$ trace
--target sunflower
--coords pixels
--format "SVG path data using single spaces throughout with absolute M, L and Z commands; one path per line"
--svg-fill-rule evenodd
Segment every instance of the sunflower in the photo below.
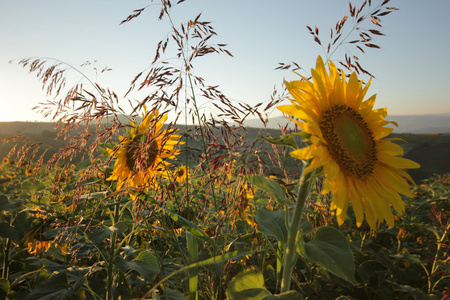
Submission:
M 162 129 L 168 115 L 166 114 L 160 118 L 157 108 L 150 113 L 146 110 L 140 125 L 132 124 L 132 130 L 125 136 L 119 136 L 120 143 L 117 150 L 108 149 L 109 154 L 116 159 L 112 174 L 107 180 L 117 180 L 117 190 L 121 189 L 124 185 L 127 186 L 142 189 L 147 192 L 149 187 L 156 188 L 158 185 L 156 180 L 157 176 L 168 177 L 168 170 L 171 164 L 167 160 L 176 158 L 180 151 L 174 148 L 180 143 L 178 140 L 181 136 L 173 134 L 176 130 Z
M 44 252 L 48 250 L 50 248 L 51 242 L 47 241 L 32 240 L 34 241 L 29 241 L 27 244 L 28 247 L 27 248 L 28 252 L 33 255 L 38 256 L 44 251 Z
M 188 172 L 188 168 L 186 166 L 182 166 L 176 171 L 175 176 L 175 178 L 177 182 L 181 183 L 185 181 L 187 177 Z
M 97 173 L 97 177 L 101 180 L 104 180 L 105 179 L 107 175 L 105 171 L 101 170 L 100 169 Z
M 395 222 L 390 205 L 400 214 L 404 212 L 405 206 L 400 195 L 413 197 L 407 180 L 413 183 L 412 179 L 403 169 L 417 168 L 421 166 L 410 160 L 397 156 L 404 153 L 401 147 L 391 142 L 394 138 L 382 139 L 391 133 L 393 129 L 384 126 L 397 123 L 383 120 L 387 115 L 386 108 L 374 109 L 375 95 L 363 101 L 370 84 L 364 85 L 353 72 L 348 81 L 343 71 L 339 72 L 332 62 L 328 63 L 329 75 L 320 55 L 317 60 L 316 69 L 312 69 L 312 81 L 305 78 L 301 81 L 286 82 L 286 86 L 293 98 L 292 104 L 277 107 L 284 113 L 297 119 L 290 118 L 310 137 L 307 141 L 308 146 L 290 153 L 294 158 L 310 160 L 310 164 L 305 170 L 306 174 L 318 168 L 322 168 L 325 179 L 322 194 L 332 193 L 331 209 L 335 211 L 338 224 L 343 225 L 349 202 L 351 202 L 355 214 L 357 226 L 361 226 L 365 216 L 370 227 L 374 229 L 385 220 L 391 228 Z
M 2 161 L 4 163 L 2 164 L 8 165 L 9 163 L 9 159 L 6 157 L 4 157 Z
M 26 177 L 27 176 L 31 176 L 34 172 L 34 169 L 32 168 L 27 168 L 25 172 Z
M 241 200 L 238 207 L 238 214 L 241 219 L 247 222 L 250 227 L 254 229 L 257 227 L 257 223 L 255 221 L 254 214 L 255 216 L 256 212 L 254 205 L 249 201 L 254 198 L 254 194 L 252 189 L 247 186 L 243 185 L 239 193 Z

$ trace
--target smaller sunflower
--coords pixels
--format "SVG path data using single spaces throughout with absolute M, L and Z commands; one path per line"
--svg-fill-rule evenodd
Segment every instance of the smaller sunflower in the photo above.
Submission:
M 25 172 L 26 177 L 27 176 L 31 176 L 34 172 L 34 169 L 32 168 L 27 168 Z
M 141 189 L 146 192 L 151 188 L 158 188 L 157 177 L 161 177 L 168 178 L 171 164 L 168 160 L 175 160 L 180 151 L 176 149 L 177 144 L 183 144 L 178 140 L 181 136 L 173 134 L 177 130 L 171 129 L 161 129 L 168 117 L 167 114 L 160 116 L 159 111 L 155 108 L 150 114 L 144 106 L 145 113 L 142 122 L 138 125 L 132 123 L 132 129 L 127 136 L 119 136 L 120 142 L 116 149 L 107 149 L 109 154 L 115 157 L 115 162 L 112 174 L 107 180 L 117 180 L 117 191 L 126 186 Z
M 257 225 L 254 216 L 256 212 L 254 205 L 249 201 L 254 198 L 254 194 L 252 188 L 247 185 L 242 185 L 239 190 L 238 194 L 237 201 L 234 213 L 233 213 L 235 218 L 239 218 L 247 223 L 253 229 L 255 229 Z
M 104 180 L 106 177 L 107 176 L 105 171 L 101 170 L 100 169 L 97 173 L 97 177 L 102 180 Z
M 9 162 L 9 158 L 5 157 L 4 157 L 2 161 L 4 165 L 8 165 L 10 161 Z
M 184 166 L 181 166 L 175 173 L 175 177 L 177 182 L 181 183 L 185 181 L 187 177 L 188 173 L 188 167 Z

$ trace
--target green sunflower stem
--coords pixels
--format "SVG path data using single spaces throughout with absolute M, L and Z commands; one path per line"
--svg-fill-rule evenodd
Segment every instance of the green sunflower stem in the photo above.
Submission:
M 12 242 L 10 238 L 7 238 L 6 241 L 6 247 L 4 248 L 3 257 L 3 264 L 2 279 L 8 279 L 9 275 L 9 270 L 10 258 L 9 256 L 12 244 Z
M 283 258 L 283 265 L 281 285 L 281 294 L 290 290 L 292 272 L 298 257 L 296 250 L 296 239 L 302 217 L 304 208 L 306 201 L 307 197 L 309 194 L 311 178 L 312 178 L 314 172 L 313 171 L 306 174 L 303 172 L 300 182 L 299 187 L 295 209 L 292 218 L 288 227 L 288 236 Z
M 107 280 L 106 299 L 108 300 L 112 300 L 113 298 L 114 280 L 114 265 L 115 255 L 116 241 L 117 235 L 115 232 L 110 235 L 111 240 L 111 244 L 109 256 L 109 260 L 107 264 Z M 120 203 L 117 198 L 114 206 L 113 225 L 114 225 L 119 221 L 120 213 Z

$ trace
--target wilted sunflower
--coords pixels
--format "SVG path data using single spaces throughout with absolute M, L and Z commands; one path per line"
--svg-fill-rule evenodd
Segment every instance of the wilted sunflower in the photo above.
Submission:
M 373 110 L 375 95 L 363 101 L 371 81 L 365 87 L 353 72 L 347 82 L 344 72 L 339 72 L 332 62 L 328 63 L 329 75 L 320 56 L 317 60 L 316 69 L 312 69 L 312 80 L 286 82 L 286 86 L 294 99 L 291 105 L 279 106 L 281 111 L 302 121 L 293 120 L 305 133 L 310 134 L 307 147 L 290 152 L 292 157 L 300 159 L 311 160 L 310 164 L 304 171 L 308 173 L 322 166 L 325 179 L 323 193 L 332 192 L 332 200 L 331 209 L 335 210 L 339 225 L 343 224 L 350 200 L 356 217 L 357 227 L 361 226 L 365 214 L 367 221 L 372 229 L 376 229 L 379 223 L 386 219 L 389 226 L 393 226 L 394 220 L 390 206 L 392 205 L 397 212 L 402 213 L 405 207 L 399 193 L 412 198 L 407 179 L 412 182 L 412 178 L 401 169 L 419 168 L 419 164 L 398 156 L 404 153 L 401 147 L 391 142 L 392 138 L 381 140 L 394 130 L 383 126 L 397 123 L 383 120 L 387 115 L 386 108 Z
M 167 119 L 167 113 L 160 118 L 157 108 L 150 113 L 145 109 L 145 114 L 140 125 L 132 124 L 132 129 L 126 137 L 120 136 L 120 143 L 118 151 L 110 149 L 107 151 L 116 159 L 112 174 L 107 180 L 117 180 L 117 190 L 121 189 L 124 185 L 148 191 L 149 186 L 154 188 L 158 186 L 156 176 L 168 177 L 168 168 L 171 164 L 166 160 L 171 159 L 175 159 L 179 152 L 175 147 L 181 142 L 177 140 L 181 137 L 172 133 L 176 130 L 162 129 L 164 123 Z
M 28 245 L 27 249 L 29 253 L 33 255 L 38 256 L 44 251 L 44 252 L 48 250 L 50 248 L 51 244 L 51 242 L 47 241 L 41 241 L 34 239 L 36 240 L 30 241 L 27 243 Z
M 246 185 L 242 185 L 238 194 L 238 200 L 239 200 L 236 213 L 236 216 L 245 221 L 249 224 L 252 229 L 256 228 L 257 224 L 255 221 L 254 214 L 255 216 L 256 212 L 254 205 L 250 202 L 254 197 L 253 191 L 250 187 Z

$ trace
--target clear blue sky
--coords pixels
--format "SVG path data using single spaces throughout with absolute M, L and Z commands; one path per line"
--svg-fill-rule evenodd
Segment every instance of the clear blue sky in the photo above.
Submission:
M 35 77 L 17 65 L 18 60 L 28 57 L 48 57 L 58 59 L 78 67 L 86 61 L 97 61 L 98 68 L 109 67 L 113 70 L 100 75 L 97 79 L 100 84 L 113 90 L 119 95 L 124 94 L 135 75 L 147 68 L 153 58 L 156 45 L 170 30 L 169 23 L 156 21 L 160 9 L 157 5 L 146 9 L 141 16 L 129 23 L 119 26 L 120 21 L 124 19 L 134 10 L 150 4 L 150 0 L 82 0 L 72 1 L 50 0 L 0 0 L 0 121 L 25 121 L 43 120 L 31 107 L 50 98 L 41 89 L 41 84 Z M 225 55 L 214 55 L 198 60 L 195 71 L 211 85 L 220 85 L 220 89 L 230 98 L 252 104 L 268 100 L 276 84 L 279 88 L 283 79 L 295 79 L 291 71 L 275 71 L 278 62 L 295 61 L 308 70 L 314 66 L 317 55 L 324 55 L 322 48 L 313 41 L 305 26 L 319 26 L 323 41 L 327 41 L 329 29 L 348 12 L 348 0 L 319 0 L 313 1 L 285 0 L 281 1 L 253 0 L 242 1 L 234 0 L 189 0 L 174 9 L 173 16 L 175 23 L 186 22 L 201 12 L 204 21 L 211 21 L 218 35 L 212 42 L 226 43 L 235 57 L 231 58 Z M 392 0 L 389 5 L 401 9 L 382 19 L 384 37 L 376 38 L 375 42 L 381 46 L 382 50 L 369 50 L 363 55 L 354 50 L 361 60 L 361 64 L 375 75 L 369 94 L 377 94 L 377 107 L 387 107 L 390 115 L 450 113 L 450 35 L 448 31 L 450 27 L 450 0 Z M 95 80 L 95 75 L 89 67 L 80 69 Z M 342 59 L 341 55 L 331 58 Z

